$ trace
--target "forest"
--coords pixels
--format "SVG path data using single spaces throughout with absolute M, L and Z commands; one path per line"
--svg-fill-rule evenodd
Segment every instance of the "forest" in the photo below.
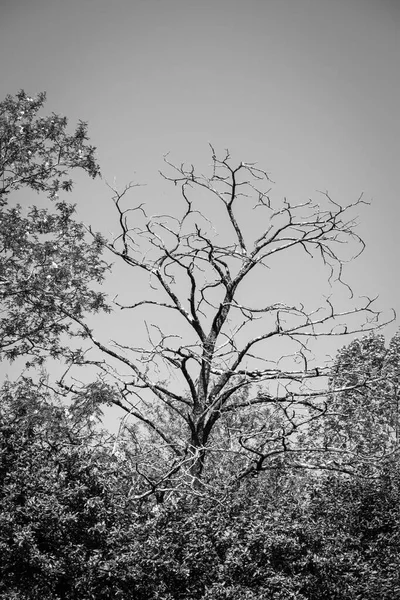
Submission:
M 366 203 L 362 195 L 346 206 L 325 192 L 303 201 L 275 197 L 273 176 L 257 164 L 240 161 L 210 146 L 209 166 L 177 162 L 166 154 L 161 178 L 173 200 L 156 213 L 141 200 L 141 186 L 134 182 L 121 189 L 107 183 L 114 217 L 113 232 L 100 232 L 81 220 L 74 177 L 102 178 L 101 170 L 84 121 L 71 128 L 65 116 L 45 113 L 46 93 L 32 97 L 21 91 L 0 102 L 0 352 L 2 372 L 0 414 L 0 598 L 7 600 L 257 600 L 392 600 L 400 596 L 400 332 L 387 340 L 384 327 L 395 319 L 371 297 L 357 298 L 345 270 L 364 251 L 365 243 L 357 233 L 357 218 Z M 109 283 L 112 276 L 122 284 L 120 293 Z M 335 357 L 326 359 L 327 348 L 335 348 Z

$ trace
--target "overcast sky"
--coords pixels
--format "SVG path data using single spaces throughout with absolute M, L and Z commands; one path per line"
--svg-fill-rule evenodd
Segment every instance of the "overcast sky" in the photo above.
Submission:
M 90 140 L 96 145 L 104 177 L 121 185 L 133 179 L 151 184 L 167 208 L 170 188 L 165 189 L 157 174 L 166 151 L 179 162 L 186 161 L 204 166 L 209 162 L 208 141 L 219 150 L 228 147 L 236 161 L 258 161 L 276 183 L 276 193 L 294 200 L 304 200 L 321 190 L 328 190 L 334 199 L 344 203 L 354 201 L 361 193 L 374 204 L 360 213 L 360 232 L 367 244 L 367 249 L 350 274 L 357 292 L 380 296 L 379 304 L 383 309 L 400 308 L 398 267 L 400 202 L 399 198 L 400 80 L 400 2 L 393 0 L 180 0 L 0 0 L 0 97 L 23 88 L 30 96 L 40 91 L 48 92 L 47 112 L 63 113 L 73 122 L 80 119 L 89 121 Z M 81 181 L 74 196 L 84 219 L 93 221 L 96 228 L 107 230 L 110 206 L 104 184 Z M 397 325 L 387 331 L 391 336 Z

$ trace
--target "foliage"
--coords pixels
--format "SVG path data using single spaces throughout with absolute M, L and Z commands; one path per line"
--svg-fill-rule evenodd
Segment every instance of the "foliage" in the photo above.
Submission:
M 211 600 L 259 598 L 309 600 L 340 600 L 392 598 L 398 594 L 400 582 L 398 574 L 399 556 L 398 546 L 400 531 L 398 467 L 392 463 L 385 475 L 377 481 L 346 480 L 336 475 L 319 481 L 315 478 L 294 479 L 290 484 L 287 476 L 279 478 L 272 493 L 270 480 L 247 483 L 239 493 L 229 495 L 222 504 L 204 501 L 173 506 L 162 506 L 141 532 L 134 535 L 135 570 L 144 578 L 132 581 L 138 598 L 152 597 Z
M 391 599 L 400 591 L 399 569 L 400 515 L 400 475 L 397 463 L 387 463 L 385 471 L 376 481 L 346 479 L 339 475 L 321 476 L 281 473 L 262 474 L 259 478 L 246 480 L 237 488 L 215 490 L 215 494 L 196 498 L 190 495 L 176 503 L 155 505 L 149 500 L 130 502 L 127 482 L 132 475 L 126 462 L 117 462 L 96 445 L 94 437 L 83 445 L 76 432 L 66 421 L 64 409 L 55 408 L 26 381 L 19 386 L 3 390 L 2 434 L 1 555 L 2 576 L 0 593 L 3 598 L 103 598 L 183 600 L 284 599 L 302 600 Z
M 74 182 L 67 177 L 70 170 L 77 168 L 83 169 L 92 177 L 99 175 L 99 168 L 95 158 L 95 148 L 87 144 L 87 124 L 80 121 L 72 135 L 67 133 L 67 118 L 54 114 L 48 117 L 37 117 L 38 113 L 42 108 L 46 99 L 46 93 L 41 93 L 35 98 L 30 97 L 22 90 L 14 97 L 9 95 L 0 104 L 0 199 L 2 205 L 6 204 L 10 193 L 26 186 L 38 192 L 45 192 L 51 200 L 57 198 L 59 191 L 71 191 Z
M 1 310 L 0 329 L 0 353 L 10 361 L 21 355 L 29 357 L 29 362 L 39 363 L 49 354 L 55 357 L 68 355 L 69 345 L 61 344 L 62 334 L 71 334 L 71 325 L 67 321 L 65 310 L 80 317 L 86 312 L 96 312 L 106 308 L 104 296 L 95 286 L 103 281 L 106 266 L 101 257 L 102 242 L 98 237 L 88 243 L 84 226 L 74 220 L 75 207 L 63 200 L 56 202 L 52 208 L 39 208 L 35 206 L 25 210 L 18 204 L 8 206 L 12 196 L 22 188 L 44 193 L 54 202 L 61 192 L 70 192 L 74 183 L 68 177 L 71 170 L 80 168 L 93 178 L 100 173 L 95 158 L 95 149 L 87 143 L 87 125 L 81 121 L 72 135 L 67 133 L 67 119 L 54 114 L 49 117 L 37 117 L 45 101 L 45 94 L 39 94 L 37 98 L 30 98 L 22 91 L 15 97 L 8 96 L 0 105 L 0 293 Z
M 399 416 L 400 332 L 391 339 L 388 348 L 382 335 L 372 334 L 355 340 L 339 351 L 333 368 L 330 384 L 332 389 L 346 389 L 333 395 L 327 411 L 323 419 L 316 423 L 311 432 L 312 437 L 320 440 L 323 447 L 336 449 L 335 462 L 349 468 L 357 466 L 365 470 L 381 469 L 383 459 L 399 449 Z
M 109 443 L 91 425 L 90 414 L 77 418 L 29 380 L 16 384 L 6 384 L 1 393 L 1 422 L 0 569 L 0 597 L 22 599 L 129 598 L 175 600 L 225 600 L 262 598 L 304 600 L 389 600 L 399 593 L 400 491 L 400 473 L 396 461 L 386 461 L 379 477 L 373 480 L 346 477 L 338 473 L 329 475 L 298 472 L 292 475 L 285 469 L 245 479 L 235 486 L 214 484 L 213 492 L 184 495 L 176 502 L 154 504 L 150 495 L 136 501 L 143 484 L 126 458 L 114 459 Z
M 311 525 L 309 529 L 314 537 L 313 543 L 317 550 L 315 554 L 310 554 L 310 571 L 314 574 L 309 586 L 308 598 L 333 598 L 377 600 L 381 598 L 388 599 L 398 596 L 400 589 L 399 566 L 400 557 L 399 549 L 400 524 L 399 501 L 400 488 L 399 469 L 397 461 L 387 461 L 381 475 L 376 479 L 349 479 L 336 476 L 331 476 L 319 486 L 313 488 L 313 499 L 309 516 Z
M 0 505 L 0 598 L 54 599 L 63 598 L 114 598 L 108 583 L 107 557 L 110 533 L 115 526 L 119 503 L 126 497 L 126 491 L 110 485 L 113 477 L 118 478 L 118 465 L 106 448 L 105 440 L 94 432 L 89 421 L 74 421 L 66 409 L 56 404 L 49 394 L 29 380 L 23 380 L 17 384 L 6 384 L 1 392 L 0 430 L 1 434 Z

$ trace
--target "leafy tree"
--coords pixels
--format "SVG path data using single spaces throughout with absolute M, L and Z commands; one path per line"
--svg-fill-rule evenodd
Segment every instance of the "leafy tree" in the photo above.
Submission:
M 85 227 L 74 220 L 74 206 L 62 200 L 57 201 L 59 194 L 72 191 L 73 183 L 69 176 L 73 169 L 82 169 L 92 178 L 100 174 L 93 147 L 87 144 L 87 125 L 81 121 L 71 135 L 67 130 L 67 118 L 53 114 L 47 118 L 37 116 L 46 101 L 44 92 L 32 99 L 22 90 L 15 97 L 9 96 L 0 104 L 0 298 L 1 308 L 0 331 L 0 350 L 2 356 L 12 360 L 19 355 L 31 356 L 31 362 L 41 362 L 46 355 L 58 356 L 67 353 L 68 346 L 61 343 L 62 334 L 70 334 L 70 325 L 57 308 L 56 299 L 73 314 L 80 317 L 86 313 L 105 309 L 104 296 L 95 288 L 103 279 L 106 266 L 101 259 L 101 244 L 99 239 L 87 241 Z M 18 204 L 10 204 L 17 191 L 24 190 L 44 193 L 54 203 L 52 208 L 32 207 L 26 211 Z
M 335 362 L 330 383 L 331 389 L 348 388 L 344 391 L 333 394 L 328 410 L 323 419 L 316 424 L 311 433 L 312 437 L 321 441 L 324 446 L 337 449 L 336 456 L 332 456 L 332 460 L 350 468 L 362 464 L 367 468 L 379 467 L 383 459 L 399 449 L 399 410 L 400 336 L 398 332 L 391 340 L 387 348 L 383 335 L 372 334 L 355 340 L 340 350 Z
M 114 547 L 114 536 L 119 540 L 118 530 L 126 526 L 125 510 L 128 504 L 127 477 L 120 476 L 120 464 L 112 457 L 105 438 L 94 429 L 90 417 L 75 419 L 71 412 L 57 403 L 43 386 L 38 386 L 28 379 L 23 379 L 17 383 L 4 385 L 0 394 L 0 444 L 1 452 L 0 487 L 0 598 L 42 599 L 114 598 L 119 586 L 111 576 L 107 558 L 118 556 L 118 549 Z
M 38 192 L 45 192 L 50 199 L 56 199 L 60 190 L 69 191 L 73 188 L 73 182 L 68 176 L 71 169 L 79 168 L 85 170 L 91 177 L 95 177 L 100 173 L 95 157 L 95 148 L 87 144 L 87 124 L 80 121 L 72 135 L 67 133 L 67 118 L 54 114 L 48 117 L 37 117 L 46 100 L 46 93 L 41 93 L 35 98 L 29 96 L 22 90 L 15 97 L 8 95 L 0 105 L 0 197 L 2 206 L 7 203 L 9 195 L 22 187 L 27 187 Z

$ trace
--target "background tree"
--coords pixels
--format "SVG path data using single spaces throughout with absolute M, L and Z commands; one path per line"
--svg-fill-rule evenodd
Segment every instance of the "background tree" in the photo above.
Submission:
M 38 114 L 45 104 L 46 94 L 42 92 L 34 98 L 29 96 L 22 90 L 14 97 L 9 95 L 0 104 L 0 178 L 1 184 L 0 193 L 1 203 L 6 204 L 10 194 L 22 188 L 27 187 L 38 192 L 44 192 L 52 199 L 56 199 L 60 190 L 71 191 L 74 182 L 68 177 L 70 170 L 77 168 L 83 169 L 92 177 L 96 177 L 100 172 L 95 156 L 95 148 L 87 144 L 87 124 L 81 121 L 72 135 L 67 132 L 67 118 L 54 114 L 48 117 L 39 117 Z
M 318 421 L 310 432 L 312 438 L 328 448 L 335 448 L 337 452 L 330 455 L 334 464 L 340 464 L 351 469 L 361 465 L 365 468 L 375 467 L 380 469 L 382 461 L 399 450 L 399 376 L 400 360 L 399 347 L 400 333 L 394 335 L 387 348 L 384 336 L 373 333 L 350 343 L 339 351 L 332 372 L 330 383 L 331 389 L 347 388 L 345 391 L 334 393 L 323 420 Z
M 60 344 L 61 334 L 68 333 L 70 326 L 64 316 L 56 310 L 55 296 L 73 314 L 80 316 L 86 311 L 97 311 L 105 307 L 103 296 L 95 286 L 102 281 L 106 265 L 102 262 L 99 239 L 87 241 L 85 227 L 76 221 L 74 206 L 60 199 L 58 194 L 72 191 L 73 183 L 69 176 L 73 169 L 82 169 L 92 178 L 100 174 L 93 147 L 87 144 L 87 125 L 81 121 L 71 135 L 67 130 L 67 118 L 53 114 L 48 117 L 37 116 L 46 101 L 44 92 L 32 99 L 22 90 L 15 97 L 9 96 L 0 104 L 0 297 L 1 308 L 0 329 L 0 353 L 9 359 L 24 354 L 34 363 L 50 353 L 54 356 L 65 354 L 69 345 Z M 31 190 L 46 195 L 54 204 L 50 207 L 24 209 L 13 200 L 23 193 Z

